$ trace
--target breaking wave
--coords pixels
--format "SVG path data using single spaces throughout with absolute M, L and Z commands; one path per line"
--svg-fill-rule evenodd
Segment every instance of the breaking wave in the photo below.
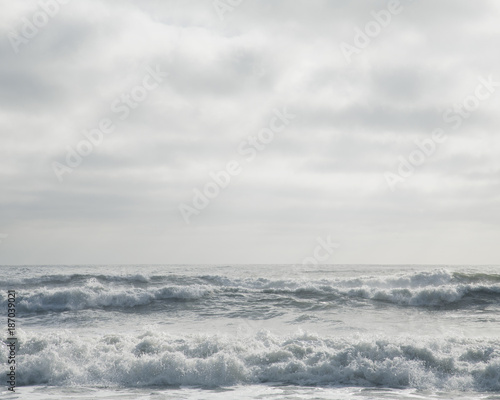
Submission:
M 111 307 L 128 309 L 161 301 L 199 301 L 209 296 L 222 302 L 231 297 L 232 304 L 252 298 L 258 298 L 260 302 L 275 301 L 277 297 L 290 300 L 300 300 L 307 299 L 310 303 L 316 300 L 327 306 L 340 306 L 350 301 L 352 307 L 358 302 L 386 303 L 406 307 L 464 307 L 489 304 L 500 304 L 500 276 L 492 274 L 476 274 L 452 273 L 445 270 L 385 276 L 367 276 L 356 278 L 344 278 L 312 280 L 305 278 L 275 280 L 260 278 L 248 278 L 232 279 L 227 277 L 206 275 L 191 277 L 179 275 L 160 276 L 134 275 L 121 276 L 99 275 L 93 276 L 72 274 L 48 276 L 41 279 L 37 287 L 19 288 L 18 293 L 18 306 L 21 311 L 28 313 L 90 309 Z M 1 300 L 5 304 L 6 298 L 5 293 L 0 293 Z
M 447 338 L 422 339 L 383 337 L 357 337 L 347 338 L 325 337 L 300 332 L 286 336 L 276 336 L 264 331 L 251 336 L 198 335 L 178 337 L 159 332 L 149 331 L 137 336 L 112 334 L 89 338 L 82 338 L 67 332 L 41 334 L 20 332 L 18 358 L 19 363 L 18 380 L 19 385 L 148 387 L 146 386 L 193 386 L 216 387 L 269 382 L 300 385 L 320 385 L 457 390 L 500 391 L 500 341 Z M 6 360 L 3 354 L 2 367 L 4 373 L 7 368 Z
M 193 286 L 169 286 L 149 289 L 130 287 L 112 287 L 103 285 L 96 281 L 92 281 L 80 287 L 75 287 L 51 289 L 41 288 L 18 296 L 18 309 L 23 312 L 31 313 L 33 312 L 79 310 L 85 309 L 110 307 L 129 308 L 147 305 L 159 300 L 195 300 L 210 294 L 212 290 L 208 287 L 199 285 Z

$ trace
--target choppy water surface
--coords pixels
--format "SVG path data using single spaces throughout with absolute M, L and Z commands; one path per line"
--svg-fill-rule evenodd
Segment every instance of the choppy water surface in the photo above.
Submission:
M 18 355 L 18 398 L 54 399 L 59 398 L 89 399 L 94 398 L 196 399 L 271 398 L 276 399 L 429 398 L 500 399 L 500 268 L 492 266 L 473 267 L 421 266 L 320 266 L 314 269 L 281 265 L 243 266 L 52 266 L 0 267 L 3 277 L 16 268 L 15 277 L 1 283 L 0 296 L 5 309 L 8 288 L 17 290 L 18 334 L 20 347 Z M 2 370 L 7 370 L 5 354 L 2 359 Z

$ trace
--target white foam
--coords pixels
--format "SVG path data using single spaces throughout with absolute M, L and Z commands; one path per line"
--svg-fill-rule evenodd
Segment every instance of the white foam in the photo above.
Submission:
M 160 332 L 148 332 L 135 336 L 114 334 L 97 337 L 80 337 L 70 332 L 43 334 L 20 332 L 18 359 L 23 368 L 19 370 L 18 381 L 19 385 L 94 386 L 114 386 L 129 387 L 182 385 L 215 387 L 272 382 L 301 385 L 339 385 L 343 386 L 405 388 L 454 390 L 500 391 L 500 340 L 459 339 L 447 338 L 423 339 L 380 337 L 335 338 L 303 333 L 278 337 L 262 331 L 254 336 L 246 337 L 215 335 L 203 335 L 176 337 Z M 2 359 L 4 370 L 6 360 Z

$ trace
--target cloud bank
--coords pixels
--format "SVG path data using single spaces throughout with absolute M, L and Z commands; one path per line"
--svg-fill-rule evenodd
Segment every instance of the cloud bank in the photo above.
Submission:
M 124 2 L 43 0 L 4 4 L 0 22 L 0 120 L 2 124 L 0 154 L 0 203 L 0 264 L 106 263 L 296 263 L 312 253 L 318 237 L 331 236 L 340 246 L 328 263 L 416 263 L 499 264 L 500 144 L 498 137 L 500 95 L 498 3 L 491 1 L 393 2 L 293 1 L 212 2 L 192 1 L 128 1 Z M 179 209 L 182 204 L 193 206 L 193 196 L 233 159 L 241 167 L 230 183 L 186 221 Z M 447 137 L 418 165 L 411 165 L 411 155 L 440 128 Z M 269 127 L 277 108 L 295 115 L 283 131 Z M 491 82 L 478 93 L 485 99 L 471 100 L 481 82 Z M 242 152 L 242 143 L 255 150 L 255 158 Z M 387 180 L 388 171 L 400 177 L 392 187 Z M 383 23 L 391 4 L 400 10 Z M 346 58 L 346 44 L 357 49 Z M 403 159 L 410 163 L 411 172 L 401 164 Z

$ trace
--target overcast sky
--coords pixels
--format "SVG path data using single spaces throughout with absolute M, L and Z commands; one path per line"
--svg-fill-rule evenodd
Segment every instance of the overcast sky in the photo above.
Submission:
M 229 1 L 71 1 L 64 4 L 50 0 L 17 2 L 2 0 L 0 19 L 0 138 L 0 264 L 169 263 L 299 263 L 313 254 L 319 237 L 341 245 L 322 263 L 500 264 L 500 112 L 500 3 L 496 1 L 419 1 L 395 3 L 380 1 L 244 1 L 233 7 Z M 234 168 L 230 183 L 199 210 L 193 203 L 194 193 L 214 181 L 210 174 L 224 170 L 231 161 Z M 84 131 L 100 127 L 107 133 L 87 153 Z M 412 154 L 417 166 L 410 172 L 399 165 Z M 427 141 L 429 154 L 421 158 L 416 141 Z M 432 138 L 437 129 L 442 129 L 438 142 Z M 77 148 L 84 154 L 78 164 Z

